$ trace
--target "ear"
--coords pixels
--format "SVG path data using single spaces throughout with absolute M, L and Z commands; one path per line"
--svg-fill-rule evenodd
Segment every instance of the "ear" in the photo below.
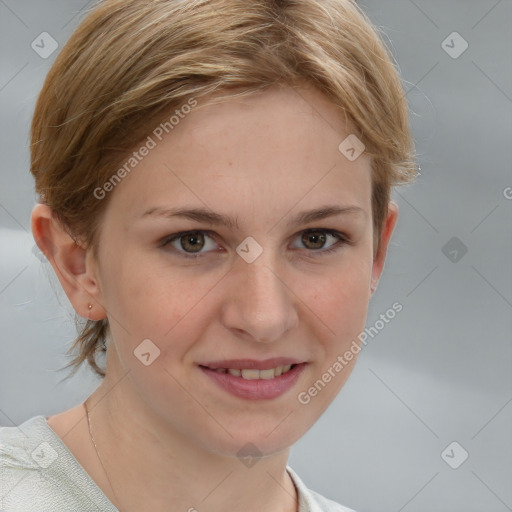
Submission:
M 388 205 L 388 214 L 383 224 L 379 249 L 374 258 L 372 270 L 371 285 L 371 294 L 373 295 L 383 270 L 389 242 L 395 227 L 398 216 L 398 205 L 391 200 Z
M 33 208 L 31 218 L 31 226 L 34 239 L 39 248 L 45 255 L 51 264 L 67 296 L 76 312 L 85 319 L 100 320 L 107 316 L 101 300 L 101 291 L 96 273 L 95 261 L 92 257 L 92 252 L 84 249 L 76 243 L 63 227 L 48 205 L 39 203 Z

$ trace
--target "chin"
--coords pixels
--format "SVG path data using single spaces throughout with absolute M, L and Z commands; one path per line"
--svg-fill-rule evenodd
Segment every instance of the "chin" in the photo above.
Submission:
M 280 439 L 269 440 L 268 433 L 257 436 L 248 434 L 248 435 L 242 434 L 229 439 L 220 441 L 215 439 L 209 447 L 210 451 L 219 455 L 231 458 L 238 458 L 241 462 L 249 467 L 252 463 L 251 461 L 255 461 L 262 458 L 268 458 L 281 455 L 289 449 L 293 443 L 290 440 Z
M 229 434 L 216 424 L 208 433 L 209 442 L 203 437 L 201 442 L 208 444 L 207 449 L 220 455 L 239 458 L 247 457 L 267 457 L 276 456 L 286 451 L 305 434 L 310 425 L 297 425 L 297 418 L 290 420 L 296 415 L 297 411 L 281 415 L 280 419 L 270 421 L 264 418 L 260 420 L 252 418 L 235 422 L 219 422 L 227 427 Z M 289 418 L 285 419 L 288 414 Z

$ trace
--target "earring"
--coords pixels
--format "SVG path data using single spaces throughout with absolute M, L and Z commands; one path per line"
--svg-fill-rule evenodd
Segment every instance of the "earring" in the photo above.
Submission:
M 93 306 L 91 305 L 93 304 L 88 304 L 88 309 L 91 310 Z

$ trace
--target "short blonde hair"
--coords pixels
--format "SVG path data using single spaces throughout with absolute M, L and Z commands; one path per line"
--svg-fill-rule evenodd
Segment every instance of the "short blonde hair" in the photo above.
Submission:
M 31 170 L 41 202 L 45 202 L 74 239 L 97 255 L 97 243 L 101 220 L 111 194 L 100 202 L 93 191 L 103 186 L 126 157 L 170 113 L 192 98 L 199 99 L 213 94 L 228 98 L 262 91 L 274 86 L 313 85 L 336 106 L 366 147 L 365 152 L 372 161 L 372 210 L 375 254 L 378 249 L 392 186 L 411 182 L 417 175 L 414 149 L 409 127 L 407 102 L 397 68 L 377 30 L 355 2 L 347 0 L 104 0 L 94 6 L 62 49 L 48 74 L 36 105 L 31 132 Z M 106 373 L 97 363 L 96 356 L 105 349 L 108 319 L 98 321 L 88 320 L 69 352 L 79 350 L 69 365 L 76 370 L 86 360 L 101 377 Z

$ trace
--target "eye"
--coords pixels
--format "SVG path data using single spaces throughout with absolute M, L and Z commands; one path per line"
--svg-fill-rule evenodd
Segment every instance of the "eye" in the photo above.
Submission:
M 342 233 L 337 231 L 320 228 L 314 228 L 302 232 L 302 235 L 300 239 L 301 243 L 305 245 L 306 249 L 310 249 L 313 257 L 319 256 L 334 252 L 340 249 L 342 245 L 351 244 L 350 239 Z M 326 249 L 323 248 L 329 237 L 335 242 Z
M 192 231 L 177 233 L 172 235 L 164 240 L 162 246 L 172 245 L 182 256 L 190 258 L 196 258 L 201 257 L 204 253 L 199 252 L 205 247 L 205 238 L 211 238 L 207 231 L 201 230 Z M 215 243 L 214 246 L 209 249 L 215 249 Z M 175 241 L 178 243 L 174 245 Z

